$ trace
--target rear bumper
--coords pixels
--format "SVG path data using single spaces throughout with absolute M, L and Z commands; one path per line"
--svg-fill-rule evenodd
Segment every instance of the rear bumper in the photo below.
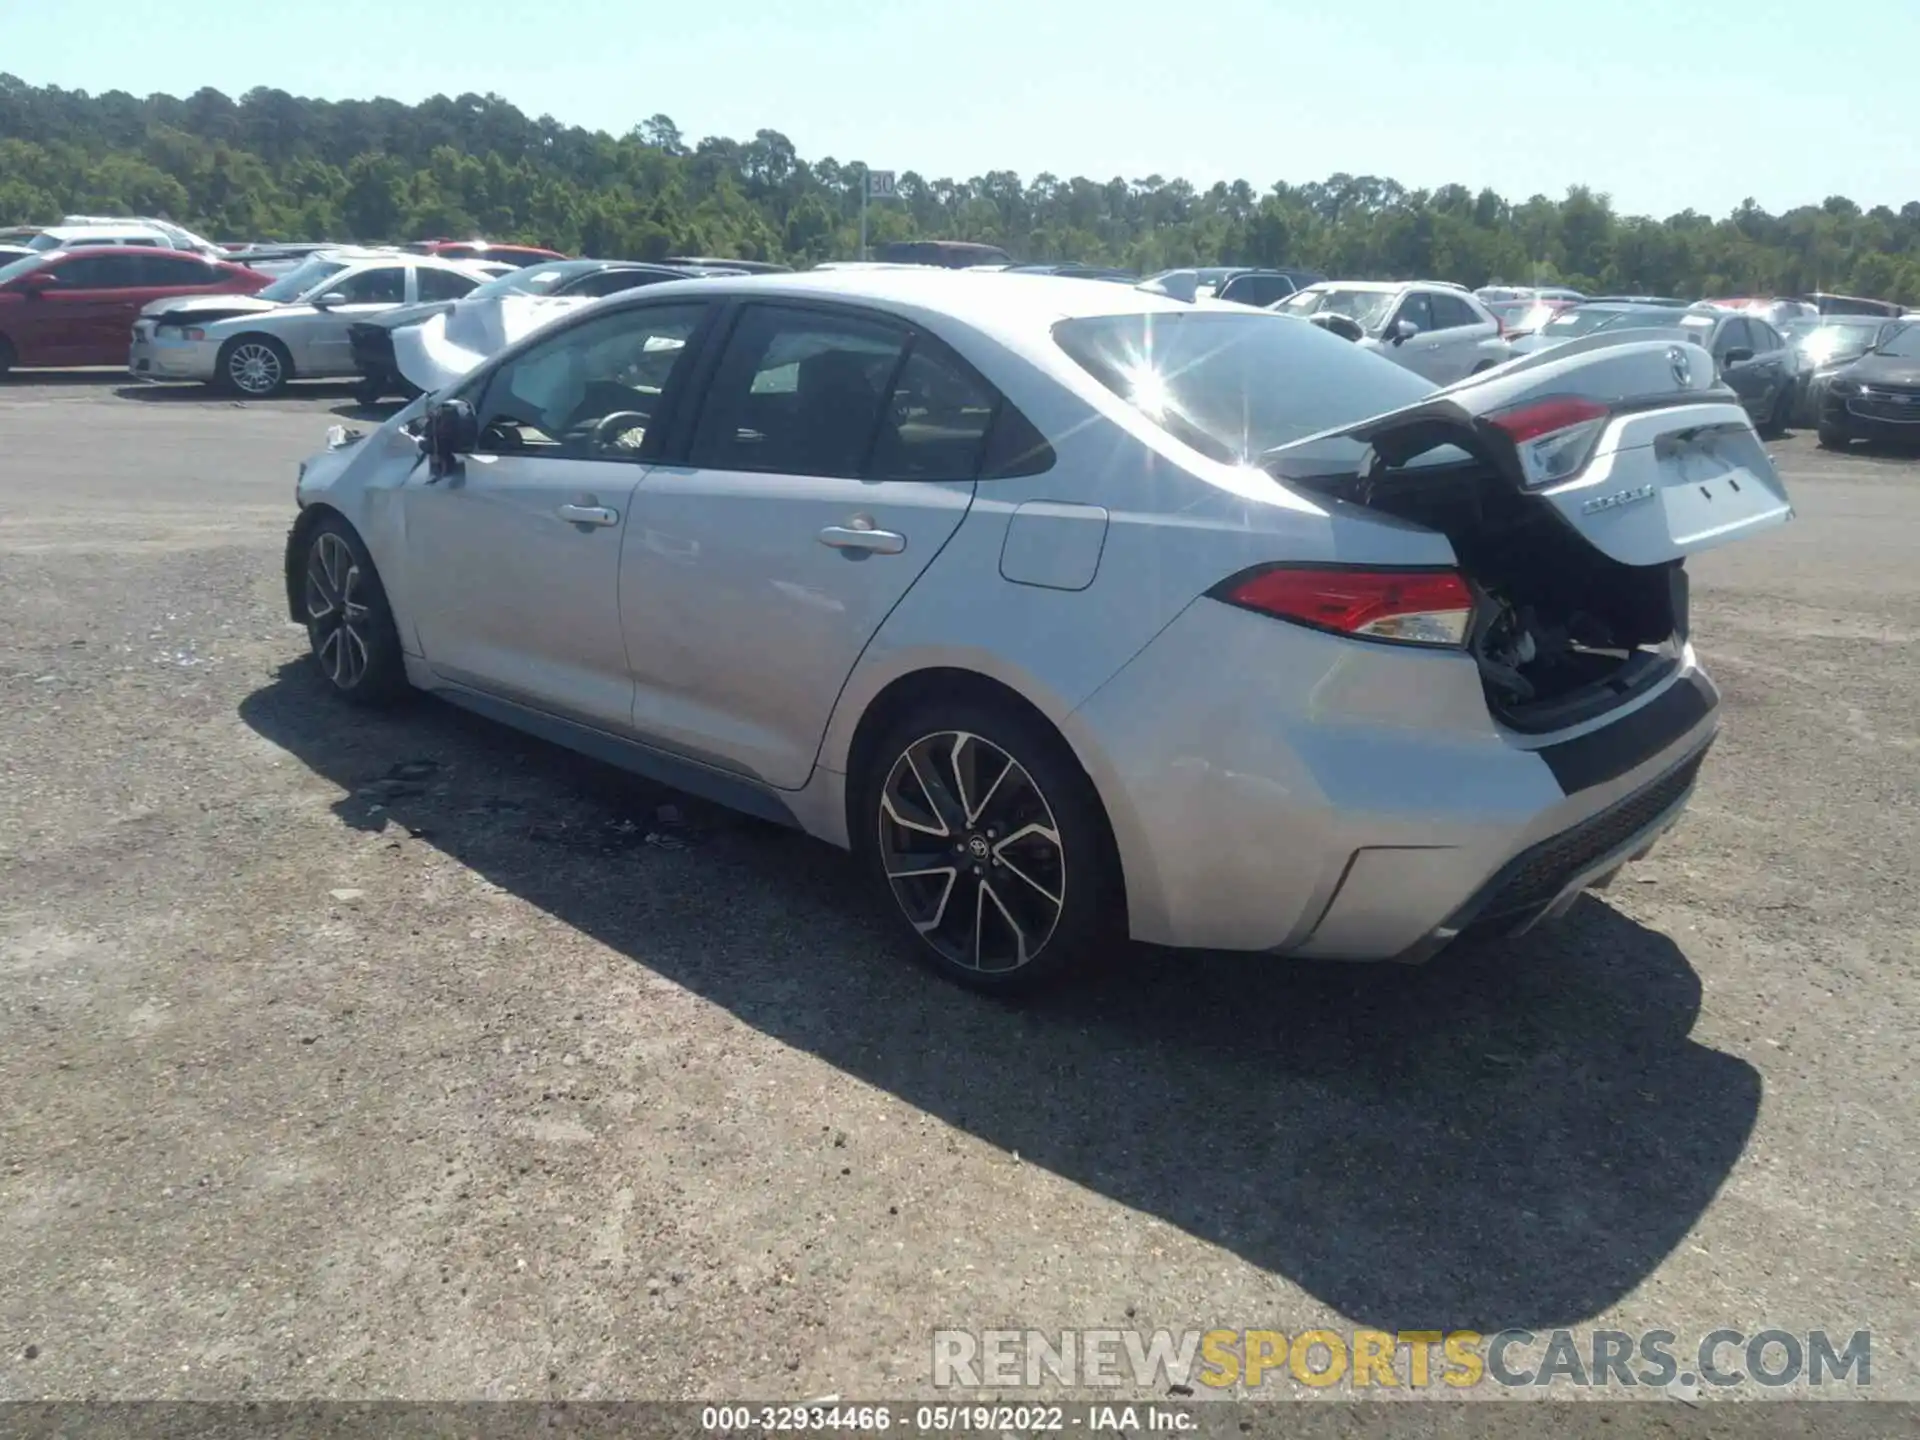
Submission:
M 1617 710 L 1549 737 L 1519 736 L 1492 721 L 1477 668 L 1466 655 L 1357 644 L 1205 601 L 1183 614 L 1063 726 L 1104 801 L 1121 859 L 1132 935 L 1151 944 L 1364 961 L 1424 958 L 1471 924 L 1521 927 L 1567 907 L 1578 893 L 1647 849 L 1683 810 L 1699 762 L 1718 729 L 1718 694 L 1687 649 L 1670 675 Z

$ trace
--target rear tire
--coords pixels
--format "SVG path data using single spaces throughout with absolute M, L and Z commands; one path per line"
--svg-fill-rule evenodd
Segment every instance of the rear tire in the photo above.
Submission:
M 276 395 L 284 389 L 293 372 L 291 356 L 284 344 L 268 335 L 245 334 L 228 341 L 221 349 L 216 364 L 217 384 L 228 392 L 255 399 Z
M 306 537 L 301 584 L 309 642 L 318 669 L 335 694 L 352 703 L 373 707 L 388 706 L 408 692 L 405 667 L 391 610 L 375 567 L 358 535 L 343 518 L 331 514 L 315 524 Z
M 1822 423 L 1817 429 L 1817 442 L 1820 448 L 1833 451 L 1845 451 L 1848 447 L 1850 437 L 1844 430 Z
M 866 749 L 850 807 L 854 850 L 881 903 L 898 915 L 921 960 L 948 979 L 973 990 L 1002 995 L 1030 993 L 1064 979 L 1120 937 L 1123 906 L 1110 834 L 1094 788 L 1064 742 L 1041 721 L 992 700 L 964 697 L 952 701 L 926 700 L 912 706 Z

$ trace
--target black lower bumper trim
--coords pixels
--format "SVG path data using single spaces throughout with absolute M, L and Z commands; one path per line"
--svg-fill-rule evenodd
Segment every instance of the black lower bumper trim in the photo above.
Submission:
M 1534 751 L 1547 765 L 1565 794 L 1571 795 L 1617 778 L 1677 741 L 1713 711 L 1715 702 L 1708 682 L 1697 670 L 1669 687 L 1658 698 L 1614 722 L 1575 738 Z
M 1710 740 L 1660 777 L 1601 812 L 1521 852 L 1498 871 L 1440 927 L 1397 958 L 1403 963 L 1422 963 L 1458 936 L 1476 930 L 1514 927 L 1548 910 L 1582 874 L 1624 848 L 1686 800 L 1711 744 Z

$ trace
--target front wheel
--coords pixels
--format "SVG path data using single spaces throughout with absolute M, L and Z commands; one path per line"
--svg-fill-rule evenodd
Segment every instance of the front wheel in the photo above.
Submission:
M 339 696 L 358 705 L 385 705 L 400 697 L 407 688 L 404 664 L 394 622 L 383 587 L 360 538 L 344 520 L 331 515 L 317 523 L 307 539 L 302 589 L 310 648 L 322 676 Z
M 217 381 L 227 390 L 251 398 L 264 398 L 280 393 L 292 375 L 291 357 L 285 346 L 271 336 L 243 335 L 227 342 L 220 352 L 216 365 Z
M 869 753 L 854 810 L 855 844 L 875 885 L 915 939 L 920 956 L 946 977 L 972 989 L 1003 994 L 1030 991 L 1061 979 L 1119 936 L 1122 905 L 1106 822 L 1093 788 L 1064 743 L 1043 724 L 1010 708 L 970 700 L 920 705 L 893 725 Z
M 1823 423 L 1817 429 L 1817 443 L 1821 448 L 1834 451 L 1844 451 L 1848 446 L 1849 437 L 1844 430 Z
M 1766 419 L 1758 428 L 1766 438 L 1777 438 L 1785 434 L 1789 428 L 1793 407 L 1793 386 L 1787 384 L 1779 389 Z

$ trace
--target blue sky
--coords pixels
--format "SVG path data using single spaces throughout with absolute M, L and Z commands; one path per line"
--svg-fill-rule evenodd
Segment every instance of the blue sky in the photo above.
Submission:
M 1491 185 L 1513 198 L 1589 183 L 1627 213 L 1726 212 L 1750 194 L 1771 211 L 1844 193 L 1866 205 L 1920 200 L 1920 0 L 1853 0 L 1827 7 L 1775 0 L 1339 0 L 1311 5 L 1214 0 L 1188 7 L 1126 0 L 895 0 L 734 0 L 655 7 L 630 0 L 321 0 L 309 5 L 177 6 L 142 0 L 0 0 L 0 68 L 40 85 L 185 94 L 207 84 L 236 95 L 257 84 L 331 98 L 499 92 L 528 112 L 618 133 L 660 111 L 692 138 L 779 129 L 806 155 L 963 178 L 991 168 L 1073 175 L 1303 182 L 1341 171 L 1389 176 L 1410 186 Z

